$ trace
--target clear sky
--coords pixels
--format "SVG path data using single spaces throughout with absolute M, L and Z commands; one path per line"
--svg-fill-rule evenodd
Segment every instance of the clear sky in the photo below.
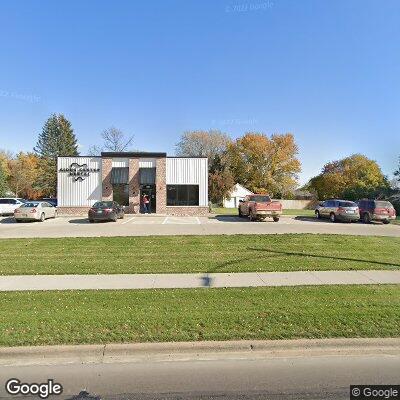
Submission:
M 141 150 L 173 152 L 183 130 L 219 128 L 235 138 L 248 131 L 275 133 L 293 132 L 300 149 L 300 158 L 303 165 L 302 182 L 319 172 L 324 163 L 359 151 L 378 161 L 386 174 L 393 174 L 400 150 L 400 0 L 352 0 L 242 0 L 84 1 L 34 1 L 0 0 L 0 147 L 13 151 L 32 149 L 45 120 L 52 112 L 63 113 L 71 121 L 84 155 L 90 145 L 98 143 L 101 131 L 112 125 L 135 137 L 135 147 Z

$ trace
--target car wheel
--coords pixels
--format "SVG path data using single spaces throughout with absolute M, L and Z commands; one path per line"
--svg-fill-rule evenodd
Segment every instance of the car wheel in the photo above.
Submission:
M 316 211 L 315 214 L 317 219 L 321 219 L 321 216 L 319 211 Z
M 334 213 L 331 213 L 330 216 L 330 220 L 332 223 L 336 222 L 336 217 Z
M 43 212 L 40 217 L 40 222 L 44 222 L 45 220 L 45 215 Z
M 91 223 L 94 223 L 94 220 L 93 219 L 89 219 L 90 224 Z
M 53 219 L 54 218 L 55 219 L 58 215 L 57 216 L 57 211 L 55 211 Z
M 273 221 L 275 222 L 279 222 L 280 218 L 278 216 L 274 216 L 276 217 L 273 217 Z
M 254 213 L 252 212 L 254 211 L 250 211 L 249 215 L 250 221 L 254 221 L 252 222 L 256 221 L 256 217 Z
M 369 224 L 371 221 L 371 219 L 369 213 L 365 213 L 363 216 L 363 221 L 365 224 Z
M 242 215 L 240 208 L 238 208 L 238 215 L 241 219 L 243 217 L 243 213 Z
M 118 219 L 117 214 L 114 214 L 113 218 L 112 219 L 113 222 L 117 222 Z
M 14 220 L 18 223 L 19 223 L 23 222 L 19 219 L 16 219 Z
M 383 224 L 390 224 L 390 220 L 383 220 L 383 222 L 382 220 Z

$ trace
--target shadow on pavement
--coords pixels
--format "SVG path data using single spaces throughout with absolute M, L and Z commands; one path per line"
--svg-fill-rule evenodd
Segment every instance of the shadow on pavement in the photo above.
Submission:
M 8 217 L 3 217 L 0 221 L 1 224 L 16 224 L 16 222 L 13 216 L 6 216 Z
M 93 224 L 91 223 L 90 223 L 88 218 L 81 218 L 79 219 L 74 219 L 68 220 L 68 223 L 79 224 Z

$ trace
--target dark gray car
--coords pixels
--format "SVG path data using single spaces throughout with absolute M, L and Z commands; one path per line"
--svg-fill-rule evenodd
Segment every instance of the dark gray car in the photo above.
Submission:
M 315 210 L 315 214 L 318 219 L 324 218 L 328 218 L 331 222 L 342 221 L 352 222 L 359 221 L 360 217 L 359 209 L 358 205 L 354 202 L 345 200 L 335 199 L 331 199 L 320 203 Z
M 88 213 L 88 217 L 90 222 L 99 221 L 112 221 L 116 222 L 118 218 L 119 219 L 124 219 L 124 207 L 120 205 L 114 201 L 99 201 L 94 204 Z

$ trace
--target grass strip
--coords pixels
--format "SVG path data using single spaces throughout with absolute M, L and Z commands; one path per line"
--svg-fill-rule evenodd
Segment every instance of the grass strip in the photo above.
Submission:
M 374 285 L 370 286 L 340 286 L 207 289 L 194 289 L 115 291 L 10 292 L 0 293 L 0 346 L 126 342 L 195 341 L 206 340 L 265 339 L 356 337 L 400 337 L 400 285 Z
M 390 237 L 347 236 L 343 235 L 284 234 L 286 235 L 248 235 L 116 237 L 75 238 L 0 239 L 0 275 L 49 274 L 177 273 L 236 272 L 318 270 L 400 269 L 400 238 Z

